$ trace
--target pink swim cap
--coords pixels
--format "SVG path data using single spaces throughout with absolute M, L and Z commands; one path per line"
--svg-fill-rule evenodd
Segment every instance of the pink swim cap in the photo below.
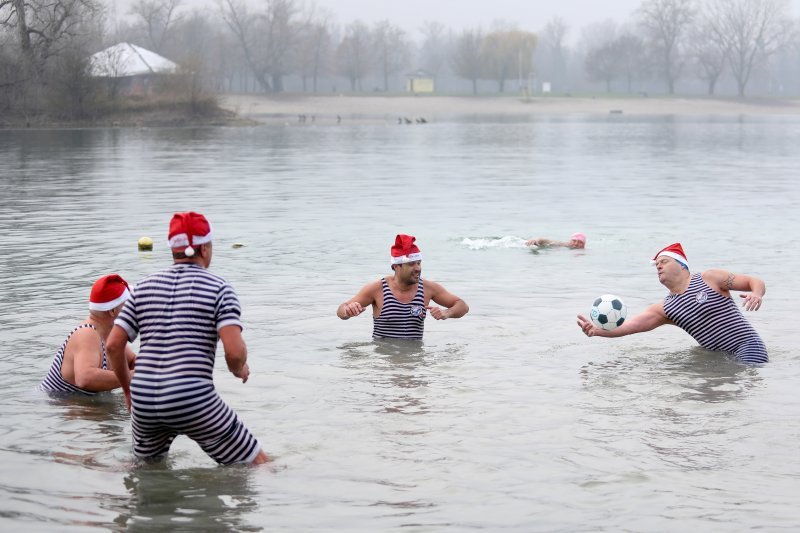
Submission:
M 576 240 L 580 241 L 584 243 L 586 242 L 586 235 L 583 233 L 578 232 L 571 235 L 570 240 Z

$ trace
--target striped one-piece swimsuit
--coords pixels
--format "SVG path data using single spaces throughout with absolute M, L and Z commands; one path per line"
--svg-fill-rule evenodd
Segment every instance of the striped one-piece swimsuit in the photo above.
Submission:
M 63 364 L 65 351 L 68 343 L 73 334 L 80 329 L 85 328 L 90 328 L 97 331 L 96 327 L 91 324 L 81 324 L 71 331 L 57 352 L 52 364 L 47 375 L 41 383 L 38 388 L 45 391 L 50 392 L 80 393 L 87 395 L 95 395 L 97 392 L 82 389 L 66 381 L 62 376 L 61 369 Z M 102 356 L 101 369 L 107 369 L 107 362 L 105 345 L 101 338 Z
M 410 303 L 401 303 L 393 294 L 386 280 L 382 278 L 383 303 L 379 317 L 373 318 L 373 338 L 377 339 L 384 338 L 411 339 L 421 340 L 423 336 L 424 322 L 426 314 L 423 282 L 420 278 L 416 294 Z
M 691 335 L 702 347 L 710 350 L 727 352 L 740 361 L 750 364 L 766 363 L 768 359 L 765 345 L 753 327 L 749 324 L 732 298 L 723 296 L 708 286 L 699 273 L 692 275 L 687 290 L 681 294 L 669 294 L 664 301 L 664 308 L 667 318 Z
M 146 278 L 135 286 L 115 324 L 123 328 L 131 341 L 140 334 L 140 345 L 131 386 L 131 416 L 135 455 L 142 458 L 158 458 L 166 454 L 177 434 L 184 434 L 195 440 L 206 453 L 220 464 L 247 463 L 254 461 L 261 446 L 234 412 L 217 394 L 212 380 L 219 329 L 231 325 L 241 327 L 239 301 L 232 287 L 222 278 L 195 264 L 176 264 L 169 268 Z

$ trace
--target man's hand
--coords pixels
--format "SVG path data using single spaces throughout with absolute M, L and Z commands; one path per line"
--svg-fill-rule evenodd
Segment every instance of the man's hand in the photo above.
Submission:
M 743 305 L 744 309 L 750 311 L 754 311 L 759 309 L 762 303 L 762 297 L 751 293 L 746 294 L 742 293 L 740 297 L 744 298 Z
M 582 315 L 577 315 L 577 323 L 578 325 L 586 336 L 591 337 L 596 335 L 598 331 L 602 331 L 601 329 L 596 327 L 592 322 Z
M 242 383 L 246 383 L 248 379 L 250 374 L 249 365 L 245 362 L 238 372 L 232 372 L 234 376 L 242 379 Z
M 437 320 L 444 320 L 448 318 L 447 310 L 436 306 L 426 306 L 426 309 L 430 311 L 431 316 Z
M 365 309 L 359 302 L 350 302 L 342 305 L 342 309 L 344 314 L 346 318 L 349 318 L 357 316 L 362 313 Z

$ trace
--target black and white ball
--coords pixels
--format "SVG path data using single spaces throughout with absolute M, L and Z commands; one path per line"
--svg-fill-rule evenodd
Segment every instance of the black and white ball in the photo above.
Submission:
M 606 294 L 599 297 L 593 302 L 590 314 L 593 324 L 599 328 L 610 331 L 618 327 L 624 323 L 627 313 L 627 308 L 624 302 L 615 295 Z

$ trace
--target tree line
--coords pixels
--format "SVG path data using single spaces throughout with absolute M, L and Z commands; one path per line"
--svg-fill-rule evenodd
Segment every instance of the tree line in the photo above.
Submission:
M 582 28 L 576 44 L 568 43 L 571 28 L 558 16 L 536 31 L 520 28 L 514 23 L 497 21 L 488 26 L 455 30 L 439 22 L 421 22 L 418 39 L 390 21 L 338 23 L 333 12 L 296 0 L 217 0 L 214 9 L 198 9 L 185 0 L 136 0 L 126 13 L 115 13 L 102 0 L 0 0 L 0 111 L 54 109 L 80 114 L 94 101 L 108 97 L 88 73 L 90 55 L 116 42 L 132 42 L 177 62 L 188 75 L 190 89 L 211 92 L 397 92 L 403 90 L 406 73 L 418 69 L 435 79 L 440 92 L 500 93 L 520 90 L 541 91 L 543 81 L 556 93 L 596 91 L 676 93 L 679 82 L 687 86 L 701 85 L 705 94 L 716 94 L 721 80 L 725 80 L 743 97 L 756 77 L 768 93 L 800 94 L 800 24 L 790 17 L 788 0 L 644 0 L 625 22 L 603 21 Z

